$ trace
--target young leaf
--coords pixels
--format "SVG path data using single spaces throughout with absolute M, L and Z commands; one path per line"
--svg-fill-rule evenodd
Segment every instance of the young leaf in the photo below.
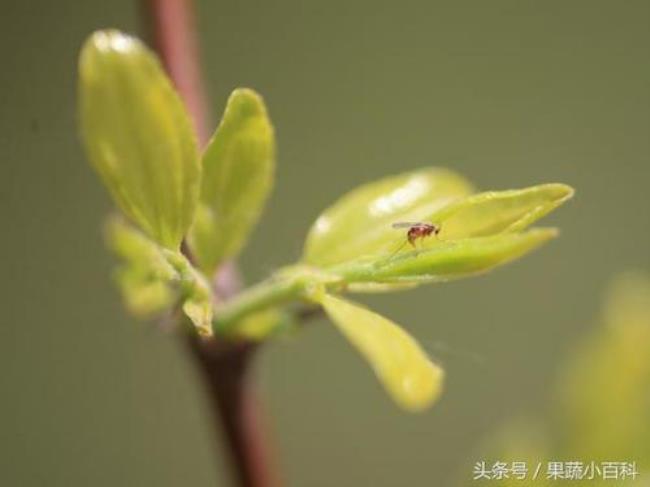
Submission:
M 406 282 L 401 283 L 399 282 L 390 283 L 372 282 L 365 281 L 363 282 L 351 282 L 346 284 L 345 291 L 355 293 L 363 293 L 367 294 L 384 293 L 409 290 L 418 286 L 418 283 Z
M 275 158 L 275 143 L 273 129 L 262 98 L 250 89 L 236 89 L 230 97 L 222 120 L 203 156 L 203 178 L 200 208 L 190 234 L 190 244 L 203 269 L 211 273 L 223 260 L 233 257 L 241 250 L 258 219 L 272 187 Z
M 324 293 L 316 298 L 337 327 L 370 364 L 381 382 L 392 397 L 400 406 L 409 411 L 420 411 L 431 405 L 441 394 L 444 375 L 443 370 L 431 362 L 416 341 L 395 323 L 369 310 L 337 297 Z
M 106 238 L 113 251 L 123 260 L 116 272 L 116 279 L 127 307 L 132 313 L 142 318 L 150 318 L 170 308 L 174 304 L 175 294 L 170 283 L 178 278 L 176 271 L 170 266 L 158 245 L 121 218 L 111 218 L 106 228 Z
M 149 318 L 171 308 L 180 299 L 183 311 L 196 327 L 198 332 L 204 335 L 211 335 L 213 310 L 211 289 L 205 279 L 180 252 L 164 249 L 120 218 L 112 218 L 107 226 L 107 239 L 115 253 L 123 259 L 124 263 L 118 270 L 117 279 L 122 291 L 124 299 L 130 311 L 143 318 Z
M 186 316 L 191 320 L 199 334 L 210 337 L 213 333 L 212 323 L 213 315 L 213 310 L 212 291 L 210 285 L 202 274 L 194 268 L 184 255 L 179 252 L 165 251 L 164 253 L 167 260 L 178 274 L 178 283 L 182 301 L 182 309 Z
M 307 237 L 303 259 L 308 264 L 324 266 L 338 263 L 377 253 L 394 244 L 401 235 L 391 228 L 391 224 L 401 221 L 427 221 L 439 210 L 450 203 L 471 194 L 472 187 L 464 178 L 448 170 L 437 168 L 428 168 L 398 175 L 364 185 L 350 192 L 321 214 L 312 227 Z
M 235 328 L 230 333 L 229 338 L 234 339 L 242 339 L 250 341 L 261 342 L 279 334 L 284 332 L 287 333 L 298 326 L 291 314 L 281 310 L 280 308 L 275 307 L 263 310 L 256 313 L 252 313 L 241 320 Z
M 605 310 L 605 325 L 576 349 L 563 372 L 558 395 L 561 401 L 557 409 L 562 421 L 562 430 L 566 435 L 569 450 L 574 457 L 605 459 L 618 458 L 632 458 L 638 460 L 640 469 L 650 466 L 650 425 L 647 418 L 650 407 L 650 276 L 636 272 L 621 275 L 611 286 Z
M 162 280 L 153 280 L 140 274 L 136 269 L 128 267 L 123 267 L 116 270 L 115 274 L 115 278 L 120 289 L 124 304 L 127 310 L 140 319 L 151 319 L 161 315 L 173 307 L 175 294 L 173 290 L 168 283 Z
M 337 274 L 347 282 L 402 283 L 422 283 L 444 281 L 485 272 L 495 267 L 511 261 L 529 252 L 557 235 L 556 229 L 535 229 L 522 233 L 513 233 L 444 242 L 423 250 L 412 250 L 399 255 L 359 259 L 328 269 L 332 274 Z
M 522 230 L 554 209 L 571 197 L 574 191 L 571 187 L 563 184 L 543 184 L 523 189 L 488 192 L 473 195 L 450 205 L 444 208 L 433 216 L 433 220 L 441 226 L 439 238 L 445 240 L 491 235 L 503 232 L 512 232 Z
M 170 249 L 177 250 L 192 221 L 198 198 L 201 171 L 193 131 L 182 103 L 153 53 L 138 40 L 120 32 L 110 30 L 96 32 L 86 42 L 81 53 L 79 65 L 80 78 L 79 91 L 81 132 L 90 161 L 99 173 L 120 209 L 156 242 Z

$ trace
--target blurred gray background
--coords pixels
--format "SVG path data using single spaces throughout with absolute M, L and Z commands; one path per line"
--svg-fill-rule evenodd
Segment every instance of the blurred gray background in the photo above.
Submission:
M 203 55 L 215 121 L 231 89 L 250 85 L 265 96 L 280 141 L 276 191 L 241 265 L 250 283 L 299 256 L 304 235 L 318 212 L 356 184 L 424 165 L 445 165 L 466 175 L 483 189 L 502 189 L 558 180 L 576 186 L 577 197 L 545 222 L 562 228 L 562 237 L 531 256 L 484 277 L 363 300 L 409 329 L 448 370 L 448 384 L 443 400 L 428 413 L 413 416 L 400 412 L 387 398 L 364 363 L 324 319 L 293 339 L 271 343 L 258 358 L 258 379 L 283 476 L 289 486 L 448 486 L 460 477 L 470 484 L 471 472 L 465 466 L 484 437 L 508 417 L 543 409 L 557 365 L 585 331 L 598 324 L 599 303 L 607 281 L 622 268 L 649 268 L 650 90 L 650 3 L 643 1 L 355 1 L 309 2 L 286 0 L 271 2 L 198 2 Z M 194 372 L 176 341 L 126 316 L 109 276 L 113 262 L 104 247 L 100 229 L 111 202 L 79 150 L 75 117 L 76 56 L 83 39 L 96 28 L 113 27 L 139 33 L 138 6 L 131 1 L 12 1 L 3 1 L 0 22 L 0 211 L 2 226 L 2 322 L 0 326 L 0 483 L 4 486 L 131 486 L 228 485 L 224 461 L 215 465 L 211 432 Z

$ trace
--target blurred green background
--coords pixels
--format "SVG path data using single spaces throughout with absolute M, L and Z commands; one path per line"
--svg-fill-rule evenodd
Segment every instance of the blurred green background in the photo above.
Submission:
M 483 189 L 502 189 L 558 180 L 574 185 L 577 197 L 547 222 L 562 228 L 562 237 L 535 254 L 485 277 L 368 299 L 374 309 L 406 326 L 447 369 L 449 385 L 441 402 L 428 413 L 412 416 L 401 412 L 390 402 L 359 357 L 325 320 L 307 328 L 296 339 L 274 342 L 258 357 L 258 377 L 283 476 L 290 486 L 446 486 L 459 476 L 481 440 L 506 418 L 543 407 L 558 364 L 595 323 L 606 281 L 621 268 L 649 268 L 650 92 L 650 3 L 643 1 L 503 1 L 305 2 L 286 0 L 274 2 L 198 2 L 203 54 L 215 121 L 233 87 L 252 86 L 265 96 L 280 142 L 276 191 L 241 265 L 249 282 L 298 257 L 304 235 L 315 216 L 342 193 L 367 180 L 425 165 L 444 165 L 465 174 Z M 110 278 L 112 260 L 102 242 L 101 224 L 110 207 L 108 197 L 83 157 L 76 133 L 75 106 L 76 57 L 83 39 L 96 28 L 113 27 L 138 33 L 138 4 L 128 1 L 2 2 L 0 98 L 0 193 L 3 319 L 0 328 L 0 484 L 10 486 L 130 486 L 227 485 L 226 462 L 215 464 L 205 407 L 193 371 L 175 340 L 126 316 Z

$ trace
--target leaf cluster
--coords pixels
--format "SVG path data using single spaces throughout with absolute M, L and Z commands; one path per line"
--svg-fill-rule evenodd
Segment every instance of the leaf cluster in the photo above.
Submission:
M 528 227 L 572 196 L 573 190 L 564 184 L 545 184 L 517 190 L 479 192 L 463 177 L 447 169 L 425 168 L 396 175 L 355 188 L 321 213 L 306 236 L 302 258 L 224 303 L 216 297 L 210 284 L 223 265 L 239 256 L 262 212 L 273 185 L 277 149 L 273 129 L 263 98 L 251 89 L 236 89 L 230 97 L 219 125 L 204 151 L 198 148 L 186 109 L 154 54 L 136 38 L 111 30 L 95 32 L 83 46 L 79 66 L 79 99 L 81 132 L 88 156 L 123 216 L 111 219 L 107 232 L 111 245 L 122 261 L 116 276 L 128 306 L 139 316 L 158 315 L 180 307 L 201 335 L 216 335 L 216 339 L 265 339 L 282 328 L 291 317 L 291 304 L 303 302 L 321 306 L 341 332 L 367 360 L 392 397 L 407 410 L 423 410 L 439 396 L 444 374 L 407 332 L 395 323 L 343 297 L 352 292 L 389 292 L 483 273 L 518 258 L 556 236 L 557 230 Z M 441 230 L 438 236 L 415 241 L 416 247 L 405 244 L 406 234 L 393 228 L 393 222 L 434 222 Z

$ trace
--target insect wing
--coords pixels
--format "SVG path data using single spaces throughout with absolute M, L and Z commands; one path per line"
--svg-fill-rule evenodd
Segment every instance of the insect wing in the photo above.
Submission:
M 416 226 L 422 225 L 422 223 L 418 222 L 397 222 L 392 224 L 392 228 L 396 229 L 409 228 Z

